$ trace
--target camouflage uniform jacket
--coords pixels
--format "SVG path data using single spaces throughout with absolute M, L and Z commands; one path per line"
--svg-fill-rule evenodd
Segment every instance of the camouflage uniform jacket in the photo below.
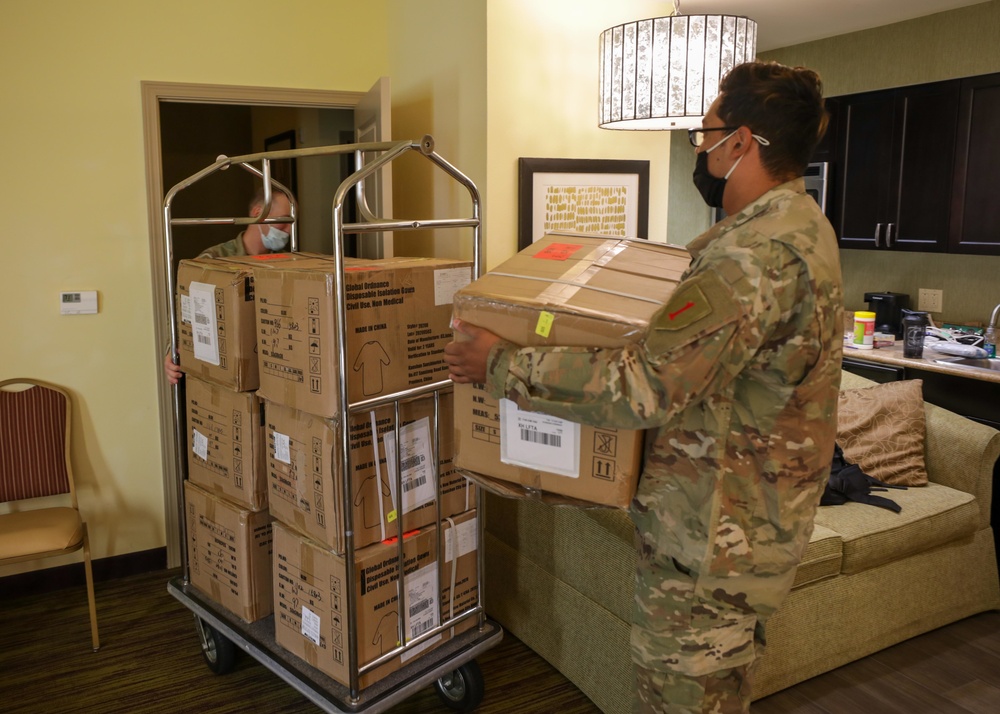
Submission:
M 243 256 L 247 255 L 243 241 L 243 231 L 237 237 L 231 240 L 205 249 L 196 257 L 201 258 L 214 258 L 238 256 Z
M 519 348 L 503 341 L 493 348 L 488 361 L 488 385 L 495 395 L 510 398 L 521 407 L 584 423 L 647 430 L 643 475 L 630 512 L 638 532 L 639 562 L 632 650 L 636 661 L 652 669 L 674 669 L 694 676 L 750 662 L 754 656 L 754 631 L 785 598 L 813 527 L 813 519 L 830 467 L 834 447 L 843 327 L 839 254 L 833 230 L 799 179 L 775 187 L 689 244 L 693 260 L 669 302 L 656 314 L 643 341 L 618 349 L 570 347 Z M 663 595 L 683 573 L 681 614 Z

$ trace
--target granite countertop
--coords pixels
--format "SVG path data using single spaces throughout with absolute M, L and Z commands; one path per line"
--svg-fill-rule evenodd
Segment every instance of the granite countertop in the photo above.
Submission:
M 844 358 L 867 361 L 901 367 L 906 367 L 995 383 L 1000 383 L 1000 372 L 984 369 L 949 365 L 936 362 L 937 359 L 947 360 L 953 356 L 937 352 L 925 345 L 922 358 L 907 358 L 903 356 L 903 345 L 898 339 L 894 346 L 865 350 L 854 349 L 845 342 L 843 353 Z

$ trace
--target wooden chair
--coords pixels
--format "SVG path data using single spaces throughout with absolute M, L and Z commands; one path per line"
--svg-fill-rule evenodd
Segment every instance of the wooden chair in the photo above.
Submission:
M 0 565 L 46 558 L 83 550 L 90 614 L 93 650 L 98 651 L 99 641 L 89 541 L 86 525 L 79 512 L 70 458 L 71 403 L 67 392 L 57 386 L 34 379 L 19 378 L 0 381 L 0 502 L 8 505 L 9 512 L 0 514 Z M 69 506 L 32 507 L 28 500 L 59 495 L 68 496 Z

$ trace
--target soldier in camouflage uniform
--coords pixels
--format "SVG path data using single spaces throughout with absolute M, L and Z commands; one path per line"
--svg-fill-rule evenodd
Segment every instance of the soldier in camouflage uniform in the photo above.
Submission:
M 254 255 L 282 251 L 288 243 L 289 224 L 256 224 L 249 227 L 234 239 L 205 249 L 196 257 L 209 258 Z M 269 216 L 278 217 L 291 215 L 291 206 L 288 197 L 280 191 L 272 193 L 272 201 Z M 263 188 L 256 192 L 250 203 L 250 216 L 255 218 L 261 215 L 264 204 Z
M 494 395 L 511 399 L 520 407 L 588 424 L 648 430 L 643 474 L 630 513 L 636 526 L 638 557 L 632 641 L 640 712 L 747 712 L 750 704 L 750 666 L 763 647 L 765 622 L 786 597 L 813 528 L 813 519 L 830 467 L 834 445 L 842 338 L 841 279 L 836 235 L 814 200 L 805 193 L 801 175 L 826 125 L 819 79 L 812 71 L 762 63 L 740 65 L 726 77 L 700 131 L 690 133 L 698 152 L 695 182 L 709 204 L 721 204 L 730 216 L 688 245 L 693 260 L 674 294 L 654 318 L 642 342 L 619 349 L 564 347 L 519 348 L 476 326 L 455 325 L 471 339 L 450 343 L 445 352 L 454 382 L 485 382 Z
M 288 243 L 290 224 L 253 224 L 231 240 L 205 249 L 196 257 L 201 258 L 213 258 L 252 255 L 258 255 L 283 250 Z M 271 208 L 268 216 L 277 217 L 291 216 L 291 205 L 288 197 L 279 190 L 272 194 Z M 164 370 L 169 384 L 177 384 L 183 375 L 183 370 L 175 360 L 168 345 L 164 361 Z M 259 188 L 249 204 L 249 215 L 255 218 L 261 215 L 264 205 L 264 190 Z

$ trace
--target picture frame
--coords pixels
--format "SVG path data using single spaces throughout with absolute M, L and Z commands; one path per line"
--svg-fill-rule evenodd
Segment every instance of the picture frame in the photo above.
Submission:
M 649 214 L 649 160 L 522 158 L 518 161 L 518 249 L 523 250 L 550 230 L 604 234 L 647 239 Z
M 278 181 L 291 190 L 292 194 L 297 197 L 298 195 L 296 158 L 271 160 L 271 175 L 273 179 Z M 296 149 L 296 130 L 289 130 L 264 139 L 264 152 Z

